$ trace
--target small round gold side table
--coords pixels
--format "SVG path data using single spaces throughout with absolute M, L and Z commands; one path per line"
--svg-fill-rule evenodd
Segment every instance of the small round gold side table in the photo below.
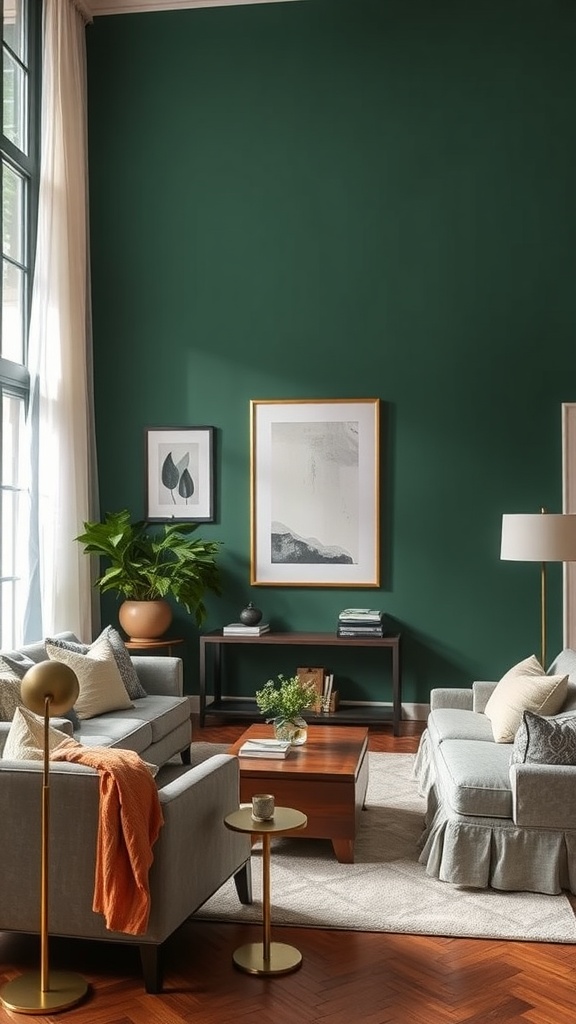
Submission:
M 272 835 L 278 835 L 306 827 L 307 823 L 306 814 L 292 808 L 276 807 L 273 819 L 257 823 L 252 817 L 250 806 L 231 813 L 224 820 L 225 826 L 234 831 L 262 836 L 263 864 L 262 862 L 263 943 L 249 943 L 238 948 L 233 955 L 233 962 L 241 970 L 249 974 L 266 975 L 278 975 L 290 973 L 300 967 L 302 962 L 302 955 L 299 950 L 290 945 L 271 941 L 270 872 L 270 840 Z

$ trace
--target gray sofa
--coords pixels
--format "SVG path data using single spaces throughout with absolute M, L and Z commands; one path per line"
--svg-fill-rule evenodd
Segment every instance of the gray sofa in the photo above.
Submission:
M 431 694 L 431 711 L 417 752 L 414 771 L 427 804 L 425 828 L 421 840 L 420 859 L 429 875 L 459 886 L 556 894 L 566 889 L 576 894 L 576 766 L 545 763 L 511 763 L 512 743 L 494 742 L 492 724 L 484 711 L 496 682 L 475 682 L 471 689 L 434 689 Z M 576 710 L 576 651 L 562 651 L 548 671 L 550 675 L 568 675 L 567 694 L 559 711 L 565 715 Z
M 191 744 L 190 702 L 182 694 L 182 662 L 177 658 L 143 656 L 132 659 L 147 696 L 133 701 L 134 709 L 107 713 L 83 722 L 73 731 L 71 722 L 52 719 L 52 723 L 85 744 L 114 746 L 135 750 L 146 760 L 160 766 L 156 779 L 165 824 L 153 849 L 154 858 L 149 877 L 151 907 L 147 931 L 138 937 L 107 930 L 102 916 L 92 911 L 99 804 L 99 775 L 94 769 L 64 761 L 52 763 L 50 773 L 50 835 L 49 934 L 138 944 L 147 992 L 160 992 L 162 987 L 161 947 L 165 940 L 232 875 L 241 901 L 251 903 L 250 838 L 226 829 L 222 818 L 239 806 L 239 771 L 237 759 L 220 752 L 211 757 L 210 744 Z M 42 762 L 2 759 L 2 752 L 10 723 L 0 723 L 0 924 L 1 931 L 32 933 L 39 932 Z M 21 649 L 33 661 L 43 660 L 43 643 Z M 182 754 L 189 764 L 180 763 Z
M 182 659 L 156 656 L 141 656 L 130 658 L 146 696 L 132 700 L 133 708 L 111 711 L 86 720 L 76 721 L 73 729 L 70 721 L 52 720 L 55 726 L 67 732 L 84 745 L 118 747 L 135 751 L 145 760 L 160 766 L 179 753 L 188 758 L 191 736 L 190 702 L 183 694 Z M 37 663 L 47 659 L 44 642 L 40 641 L 23 647 L 17 651 L 0 651 L 0 658 L 8 658 L 16 664 L 21 660 Z M 6 736 L 10 728 L 10 722 L 0 722 L 0 758 Z M 57 634 L 56 640 L 79 644 L 72 632 Z

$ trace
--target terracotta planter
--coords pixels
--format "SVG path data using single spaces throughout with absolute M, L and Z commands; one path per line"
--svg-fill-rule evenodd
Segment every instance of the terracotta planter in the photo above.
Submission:
M 119 620 L 122 627 L 132 641 L 149 641 L 162 637 L 169 627 L 172 621 L 173 615 L 171 607 L 167 601 L 163 599 L 147 601 L 137 601 L 127 600 L 122 603 L 119 610 Z

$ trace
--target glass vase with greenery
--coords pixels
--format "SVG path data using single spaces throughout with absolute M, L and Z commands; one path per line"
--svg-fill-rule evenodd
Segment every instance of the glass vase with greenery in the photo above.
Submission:
M 302 712 L 312 707 L 319 697 L 313 683 L 301 681 L 298 675 L 286 678 L 280 673 L 276 681 L 269 679 L 262 689 L 256 692 L 255 697 L 257 705 L 261 713 L 267 716 L 266 721 L 273 723 L 276 736 L 281 739 L 286 739 L 294 745 L 299 745 L 305 742 L 307 737 L 307 723 L 302 717 Z

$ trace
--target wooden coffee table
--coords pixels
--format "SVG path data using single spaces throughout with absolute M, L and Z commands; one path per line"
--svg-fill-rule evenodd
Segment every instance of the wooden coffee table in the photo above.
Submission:
M 293 747 L 284 760 L 239 757 L 240 773 L 240 803 L 249 803 L 255 793 L 267 792 L 274 795 L 277 806 L 296 807 L 308 817 L 307 828 L 288 834 L 308 838 L 329 838 L 337 858 L 341 863 L 353 863 L 357 821 L 364 803 L 368 780 L 368 729 L 363 727 L 312 725 L 308 727 L 308 740 L 303 746 Z M 247 739 L 270 737 L 274 734 L 270 725 L 254 724 L 229 749 L 228 753 L 235 754 Z

